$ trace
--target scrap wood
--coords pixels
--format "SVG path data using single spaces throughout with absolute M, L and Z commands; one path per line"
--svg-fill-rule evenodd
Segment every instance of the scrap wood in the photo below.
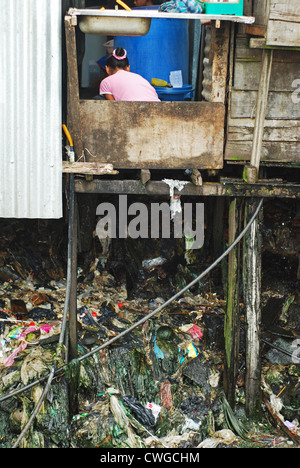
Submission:
M 87 162 L 71 162 L 63 161 L 63 173 L 86 174 L 98 175 L 111 174 L 118 174 L 118 171 L 114 170 L 113 165 L 107 163 Z
M 276 423 L 290 439 L 298 445 L 300 446 L 300 438 L 294 433 L 290 430 L 288 428 L 276 413 L 272 407 L 267 397 L 263 391 L 263 400 L 266 406 L 266 407 L 273 419 Z

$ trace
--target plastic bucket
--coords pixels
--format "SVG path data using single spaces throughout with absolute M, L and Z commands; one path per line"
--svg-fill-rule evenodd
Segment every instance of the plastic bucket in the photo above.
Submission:
M 189 43 L 188 20 L 182 19 L 160 19 L 152 18 L 151 22 L 150 31 L 144 36 L 135 37 L 127 36 L 115 36 L 114 41 L 114 48 L 121 47 L 127 50 L 131 71 L 139 74 L 150 82 L 152 78 L 159 78 L 169 82 L 170 71 L 181 70 L 183 82 L 188 83 L 189 79 Z M 157 6 L 153 9 L 159 8 Z
M 182 85 L 182 88 L 177 88 L 159 87 L 155 87 L 157 93 L 160 100 L 163 101 L 185 101 L 192 100 L 194 94 L 194 90 L 191 85 Z

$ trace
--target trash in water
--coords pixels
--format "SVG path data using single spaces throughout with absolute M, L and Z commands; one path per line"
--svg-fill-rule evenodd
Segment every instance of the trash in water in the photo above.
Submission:
M 196 286 L 143 324 L 88 358 L 65 365 L 63 357 L 56 354 L 66 291 L 66 280 L 52 268 L 51 276 L 41 271 L 33 277 L 28 266 L 30 260 L 38 272 L 40 265 L 39 258 L 28 255 L 23 279 L 20 267 L 15 275 L 0 284 L 0 447 L 11 447 L 27 421 L 43 390 L 44 383 L 38 381 L 32 389 L 2 401 L 3 397 L 47 375 L 55 361 L 64 371 L 56 377 L 38 415 L 22 442 L 24 447 L 125 448 L 184 448 L 264 446 L 296 446 L 300 436 L 299 419 L 300 377 L 299 366 L 293 362 L 291 355 L 281 353 L 281 349 L 290 354 L 298 350 L 292 345 L 299 337 L 299 295 L 295 289 L 280 295 L 266 289 L 262 296 L 264 306 L 272 296 L 280 300 L 270 302 L 263 315 L 262 346 L 263 423 L 251 424 L 245 416 L 244 341 L 245 321 L 241 313 L 241 341 L 238 386 L 236 390 L 236 408 L 231 412 L 223 398 L 224 358 L 224 323 L 226 308 L 226 297 L 216 286 L 214 277 Z M 132 326 L 166 301 L 193 272 L 185 267 L 181 256 L 182 268 L 170 266 L 172 256 L 167 249 L 141 254 L 135 272 L 140 281 L 135 289 L 135 281 L 124 277 L 124 263 L 117 267 L 116 257 L 104 263 L 98 259 L 87 274 L 79 271 L 77 302 L 78 336 L 78 352 L 80 357 Z M 70 412 L 68 391 L 70 387 L 77 397 L 75 410 Z M 131 280 L 133 285 L 129 296 L 128 286 Z M 61 354 L 68 352 L 63 344 Z M 272 310 L 272 304 L 278 306 L 278 310 Z M 270 347 L 267 343 L 275 345 L 278 349 Z
M 131 396 L 123 396 L 122 400 L 126 407 L 128 407 L 133 414 L 139 422 L 140 422 L 147 427 L 151 427 L 150 428 L 155 426 L 156 419 L 151 410 L 146 407 L 145 408 L 142 404 L 135 400 L 135 398 Z

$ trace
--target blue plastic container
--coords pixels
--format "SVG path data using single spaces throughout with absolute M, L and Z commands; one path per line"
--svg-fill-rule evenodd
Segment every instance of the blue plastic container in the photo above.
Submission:
M 131 71 L 139 74 L 150 82 L 152 78 L 158 78 L 169 82 L 170 71 L 181 70 L 184 84 L 189 82 L 189 45 L 188 20 L 180 19 L 160 19 L 152 18 L 150 30 L 148 34 L 144 36 L 133 37 L 129 36 L 115 36 L 114 41 L 114 48 L 121 47 L 127 50 Z M 158 9 L 157 5 L 152 9 Z
M 159 98 L 162 101 L 185 101 L 192 100 L 194 94 L 194 90 L 191 85 L 184 85 L 180 88 L 156 87 L 155 88 Z

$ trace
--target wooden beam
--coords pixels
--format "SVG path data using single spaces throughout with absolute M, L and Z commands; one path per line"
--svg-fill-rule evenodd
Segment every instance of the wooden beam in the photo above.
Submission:
M 260 81 L 257 100 L 256 109 L 256 114 L 254 130 L 252 151 L 251 156 L 250 165 L 256 168 L 258 174 L 260 163 L 261 156 L 265 122 L 268 99 L 270 80 L 272 67 L 273 55 L 273 51 L 265 51 L 264 49 L 262 60 L 262 65 Z
M 240 278 L 240 243 L 229 253 L 228 260 L 227 300 L 227 302 L 224 328 L 225 346 L 224 381 L 224 388 L 227 399 L 233 409 L 235 405 L 235 395 L 238 367 L 239 348 L 240 328 L 239 292 Z M 228 245 L 232 244 L 241 230 L 241 209 L 242 203 L 241 199 L 234 198 L 230 201 L 229 214 L 229 230 Z
M 261 320 L 261 306 L 260 302 L 261 290 L 261 252 L 262 242 L 260 228 L 262 217 L 262 209 L 260 214 L 252 224 L 244 239 L 243 260 L 243 276 L 244 294 L 245 314 L 247 327 L 246 336 L 246 378 L 245 382 L 246 404 L 246 409 L 248 417 L 254 420 L 259 420 L 261 416 L 261 390 L 260 386 L 261 378 L 261 357 L 260 336 L 261 330 L 260 326 Z M 249 221 L 256 209 L 259 201 L 251 198 L 245 200 L 245 224 Z
M 71 279 L 71 291 L 70 295 L 69 318 L 69 335 L 70 343 L 69 356 L 70 360 L 78 358 L 77 339 L 78 341 L 77 334 L 77 263 L 78 241 L 78 211 L 77 194 L 75 194 L 74 208 L 73 227 L 72 226 L 73 234 L 72 242 Z
M 246 25 L 245 31 L 247 35 L 248 34 L 256 36 L 260 36 L 264 37 L 266 32 L 266 27 L 263 25 L 259 25 L 253 24 L 255 25 Z
M 68 360 L 70 361 L 78 357 L 78 341 L 77 318 L 77 262 L 78 228 L 78 210 L 77 195 L 74 191 L 73 206 L 69 205 L 69 209 L 73 209 L 73 219 L 71 219 L 69 229 L 72 228 L 72 247 L 71 252 L 70 297 L 69 307 L 68 336 L 69 341 Z M 70 408 L 74 414 L 78 411 L 78 397 L 77 390 L 74 386 L 72 381 L 69 387 L 69 394 Z M 70 192 L 74 190 L 74 175 L 72 174 L 68 176 L 70 179 Z
M 118 171 L 114 170 L 113 166 L 112 164 L 87 162 L 78 162 L 78 161 L 71 163 L 72 162 L 63 161 L 62 169 L 63 173 L 82 174 L 100 175 L 109 174 L 118 174 Z
M 282 45 L 275 45 L 277 44 L 271 45 L 267 44 L 266 39 L 257 37 L 258 38 L 250 38 L 249 44 L 249 48 L 252 49 L 260 49 L 279 50 L 283 50 L 288 52 L 286 53 L 293 51 L 298 51 L 300 50 L 300 46 L 296 43 L 292 43 L 288 45 L 280 44 Z
M 288 198 L 296 199 L 300 198 L 300 184 L 294 184 L 280 183 L 271 180 L 267 182 L 258 182 L 255 184 L 248 184 L 240 179 L 228 179 L 224 178 L 220 183 L 205 183 L 201 186 L 197 186 L 190 182 L 186 184 L 182 191 L 180 192 L 181 196 L 212 196 L 245 197 Z M 169 188 L 166 183 L 159 181 L 150 181 L 144 185 L 138 180 L 113 180 L 95 179 L 89 182 L 79 178 L 75 180 L 75 191 L 78 193 L 95 193 L 118 194 L 132 194 L 152 196 L 156 195 L 169 196 Z
M 67 109 L 67 122 L 70 133 L 74 142 L 74 147 L 77 158 L 81 157 L 83 154 L 83 149 L 81 128 L 80 119 L 79 94 L 78 62 L 77 59 L 76 33 L 74 23 L 74 19 L 70 16 L 65 16 L 65 23 L 66 46 L 67 56 L 67 102 L 68 100 Z
M 229 55 L 230 33 L 230 23 L 224 23 L 217 28 L 217 25 L 213 32 L 213 41 L 214 47 L 213 52 L 212 75 L 212 87 L 211 102 L 219 102 L 225 104 L 227 95 L 227 79 L 228 75 Z

